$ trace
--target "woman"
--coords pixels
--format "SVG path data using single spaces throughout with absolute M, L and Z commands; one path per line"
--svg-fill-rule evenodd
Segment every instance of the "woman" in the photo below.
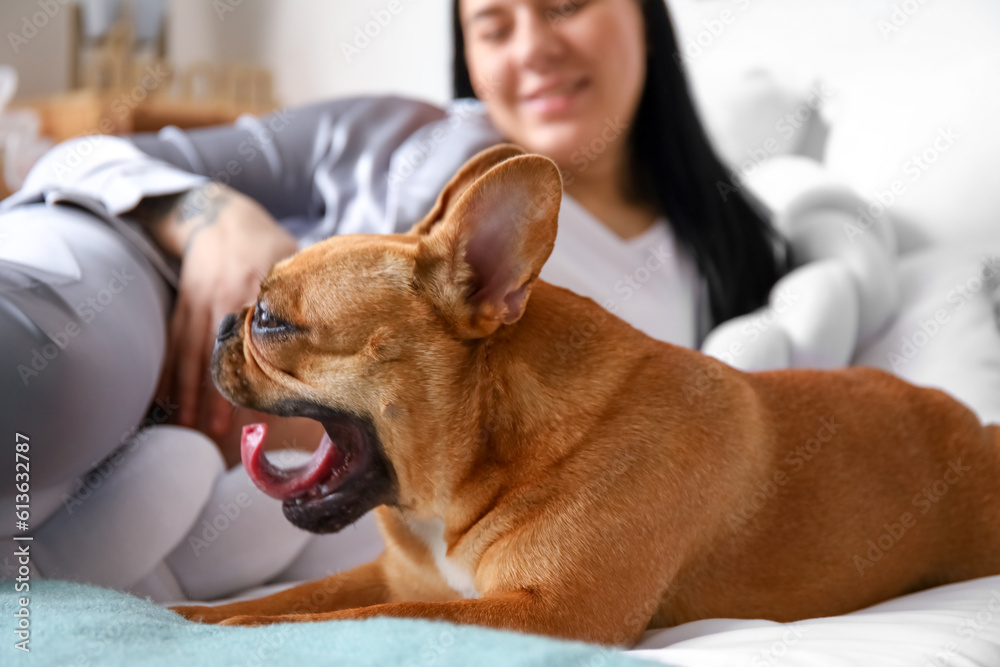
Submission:
M 73 255 L 95 259 L 82 269 L 54 256 L 37 259 L 32 269 L 8 263 L 7 329 L 20 338 L 18 349 L 44 349 L 64 320 L 84 317 L 72 309 L 33 329 L 27 324 L 56 302 L 73 304 L 106 281 L 98 267 L 128 260 L 126 275 L 135 275 L 74 337 L 40 377 L 20 375 L 3 388 L 15 408 L 3 417 L 8 432 L 28 432 L 39 445 L 34 487 L 45 495 L 36 511 L 41 574 L 89 580 L 159 596 L 206 598 L 269 579 L 297 558 L 286 578 L 319 576 L 302 563 L 331 562 L 328 553 L 282 523 L 276 504 L 256 495 L 239 468 L 211 483 L 220 468 L 193 430 L 152 428 L 146 442 L 126 441 L 127 453 L 100 478 L 85 472 L 121 445 L 121 424 L 138 424 L 150 400 L 165 327 L 170 332 L 157 393 L 161 418 L 212 435 L 234 465 L 239 426 L 266 417 L 232 409 L 207 380 L 207 364 L 220 318 L 256 297 L 257 283 L 275 261 L 334 233 L 404 231 L 427 211 L 442 186 L 469 156 L 504 139 L 554 159 L 564 175 L 565 193 L 556 248 L 541 277 L 589 296 L 656 338 L 696 347 L 712 325 L 761 306 L 784 267 L 782 242 L 746 192 L 718 194 L 729 177 L 709 146 L 674 56 L 678 52 L 665 7 L 660 0 L 574 0 L 557 6 L 540 0 L 455 0 L 455 97 L 478 97 L 482 103 L 456 102 L 446 112 L 414 101 L 391 98 L 344 99 L 222 127 L 183 132 L 171 127 L 155 136 L 75 140 L 59 146 L 36 166 L 22 191 L 5 202 L 0 232 L 38 223 Z M 95 401 L 109 416 L 78 414 L 72 423 L 52 423 L 59 387 L 84 387 L 83 377 L 96 378 L 107 394 Z M 318 424 L 269 419 L 287 443 L 309 449 L 319 437 Z M 159 498 L 140 514 L 107 498 L 131 498 L 130 493 Z M 113 511 L 120 532 L 91 537 Z M 165 282 L 175 282 L 177 293 L 168 324 Z M 142 464 L 154 469 L 158 491 L 142 483 Z M 141 313 L 144 326 L 122 333 L 122 323 Z M 81 207 L 91 214 L 53 205 L 61 201 Z M 91 354 L 112 342 L 114 355 Z M 63 443 L 70 428 L 77 435 L 72 446 Z M 185 508 L 171 500 L 181 487 Z M 93 400 L 73 393 L 64 402 Z M 46 288 L 25 293 L 28 281 Z M 133 525 L 148 527 L 138 540 Z

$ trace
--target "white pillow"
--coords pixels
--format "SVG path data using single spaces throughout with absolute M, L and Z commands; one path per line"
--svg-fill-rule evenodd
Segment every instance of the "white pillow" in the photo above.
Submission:
M 994 243 L 957 245 L 929 250 L 899 258 L 900 310 L 881 332 L 859 348 L 852 363 L 886 369 L 916 384 L 941 388 L 967 404 L 986 422 L 1000 422 L 1000 327 L 997 320 L 997 287 L 1000 283 L 1000 233 L 996 233 Z
M 896 312 L 899 300 L 893 228 L 886 218 L 866 215 L 870 205 L 812 160 L 801 156 L 781 156 L 772 158 L 748 175 L 746 185 L 775 212 L 775 225 L 788 240 L 797 267 L 777 283 L 770 293 L 769 306 L 756 312 L 724 322 L 711 331 L 702 344 L 702 351 L 742 370 L 764 370 L 789 367 L 832 368 L 848 366 L 858 344 L 874 336 Z

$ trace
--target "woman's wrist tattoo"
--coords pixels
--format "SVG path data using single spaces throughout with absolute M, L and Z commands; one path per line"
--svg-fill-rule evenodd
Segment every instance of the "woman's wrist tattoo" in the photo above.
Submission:
M 183 194 L 177 205 L 174 221 L 177 225 L 194 225 L 190 230 L 181 252 L 182 256 L 186 255 L 194 240 L 198 234 L 217 222 L 220 212 L 230 198 L 225 188 L 216 183 L 209 183 L 197 187 Z
M 222 206 L 230 198 L 225 188 L 215 182 L 200 185 L 181 193 L 158 196 L 146 197 L 131 211 L 123 215 L 147 225 L 155 225 L 172 219 L 172 225 L 181 226 L 204 214 L 207 220 L 215 221 Z
M 178 203 L 185 193 L 149 197 L 142 199 L 136 207 L 122 216 L 135 220 L 147 226 L 152 226 L 168 218 L 174 211 Z
M 216 182 L 209 182 L 180 193 L 145 198 L 131 211 L 123 215 L 145 225 L 159 242 L 182 256 L 188 251 L 194 238 L 206 228 L 216 223 L 224 206 L 231 200 L 232 195 L 226 188 Z M 165 240 L 169 238 L 177 239 L 179 235 L 184 238 L 183 245 L 177 240 Z
M 181 194 L 180 198 L 176 205 L 176 213 L 174 220 L 176 224 L 182 225 L 202 216 L 205 223 L 212 223 L 216 221 L 222 207 L 230 198 L 225 188 L 214 182 L 201 185 Z

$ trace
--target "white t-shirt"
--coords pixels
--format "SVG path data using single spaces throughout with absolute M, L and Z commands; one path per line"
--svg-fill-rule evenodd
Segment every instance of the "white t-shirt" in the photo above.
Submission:
M 564 193 L 559 218 L 559 228 L 553 252 L 539 275 L 543 280 L 569 289 L 594 301 L 654 338 L 689 347 L 696 347 L 699 341 L 698 329 L 701 282 L 694 262 L 687 252 L 677 246 L 672 229 L 663 217 L 637 238 L 623 240 L 606 227 L 571 197 Z

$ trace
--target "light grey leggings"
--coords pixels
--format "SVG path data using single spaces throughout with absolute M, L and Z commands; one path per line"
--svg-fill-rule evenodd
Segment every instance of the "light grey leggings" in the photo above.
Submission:
M 145 257 L 100 219 L 75 207 L 34 204 L 0 212 L 0 438 L 8 443 L 0 460 L 0 506 L 12 518 L 0 526 L 0 538 L 19 532 L 14 522 L 16 434 L 27 435 L 30 483 L 29 533 L 35 537 L 30 551 L 36 576 L 77 580 L 138 592 L 158 600 L 211 599 L 270 581 L 316 578 L 369 560 L 381 551 L 381 541 L 370 516 L 338 535 L 317 538 L 286 523 L 277 502 L 257 492 L 241 468 L 227 472 L 212 441 L 194 430 L 164 425 L 176 406 L 168 402 L 151 403 L 163 357 L 171 297 L 169 288 Z M 9 566 L 0 569 L 0 576 L 13 574 Z

